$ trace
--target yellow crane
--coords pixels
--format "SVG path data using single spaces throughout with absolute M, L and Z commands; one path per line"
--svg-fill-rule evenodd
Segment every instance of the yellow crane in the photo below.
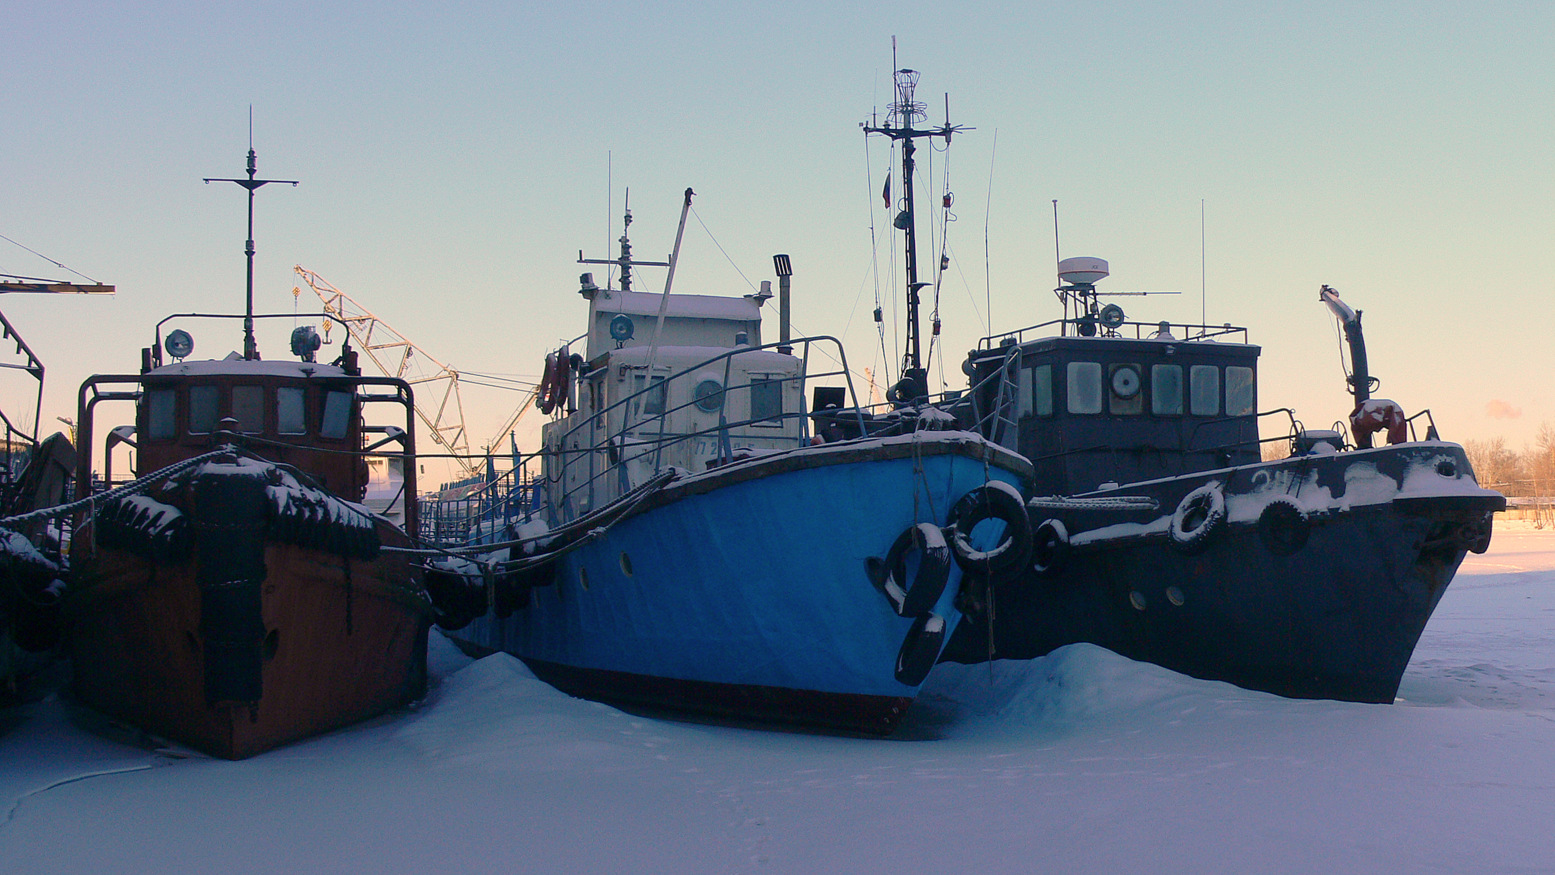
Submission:
M 314 272 L 297 265 L 294 269 L 301 279 L 320 299 L 325 310 L 343 323 L 357 344 L 384 374 L 406 380 L 414 388 L 416 413 L 437 443 L 447 449 L 467 478 L 483 474 L 483 462 L 470 454 L 460 390 L 460 373 L 427 353 L 344 292 L 330 284 Z M 509 432 L 532 404 L 536 391 L 531 391 L 500 430 L 491 444 Z M 326 321 L 323 327 L 327 338 L 332 323 Z M 300 288 L 294 288 L 293 295 L 300 295 Z

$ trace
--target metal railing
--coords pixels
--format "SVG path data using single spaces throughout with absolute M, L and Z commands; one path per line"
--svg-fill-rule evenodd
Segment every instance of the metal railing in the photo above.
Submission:
M 818 380 L 840 379 L 854 404 L 847 408 L 857 419 L 861 433 L 865 426 L 841 342 L 833 336 L 817 336 L 750 347 L 735 347 L 660 378 L 648 374 L 643 387 L 580 419 L 564 431 L 552 432 L 541 452 L 547 454 L 546 485 L 562 487 L 560 507 L 551 508 L 562 518 L 568 514 L 562 507 L 596 506 L 632 489 L 633 463 L 648 476 L 660 471 L 670 450 L 704 438 L 716 441 L 712 466 L 736 458 L 735 439 L 806 445 L 811 437 L 806 396 L 809 386 Z M 799 407 L 759 418 L 729 419 L 730 398 L 749 397 L 757 383 L 747 380 L 744 385 L 729 386 L 736 358 L 754 352 L 774 350 L 780 346 L 798 349 L 801 366 L 794 375 L 777 377 L 767 382 L 797 383 Z M 695 396 L 693 383 L 714 366 L 723 370 L 714 426 L 674 432 L 669 424 L 681 413 L 707 401 Z M 837 364 L 813 370 L 823 353 Z M 782 426 L 797 419 L 797 434 Z M 618 478 L 612 489 L 601 488 L 612 477 Z M 671 405 L 671 397 L 688 399 Z M 664 402 L 653 405 L 644 404 L 651 399 Z M 648 406 L 660 408 L 646 413 Z
M 1214 325 L 1162 321 L 1156 322 L 1124 322 L 1110 328 L 1084 318 L 1067 318 L 1050 321 L 1004 333 L 983 338 L 979 343 L 978 350 L 991 349 L 1011 343 L 1025 343 L 1030 334 L 1040 333 L 1046 336 L 1113 338 L 1175 342 L 1200 342 L 1223 338 L 1236 338 L 1235 343 L 1249 343 L 1248 328 L 1228 324 Z M 1093 332 L 1090 336 L 1081 333 L 1088 326 Z

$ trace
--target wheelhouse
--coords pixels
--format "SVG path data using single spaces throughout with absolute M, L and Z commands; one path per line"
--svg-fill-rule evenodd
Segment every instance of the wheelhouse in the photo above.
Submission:
M 1066 494 L 1092 489 L 1105 482 L 1131 482 L 1259 461 L 1257 414 L 1257 346 L 1246 343 L 1244 329 L 1219 328 L 1215 338 L 1205 337 L 1203 327 L 1159 325 L 1139 340 L 1113 336 L 1052 336 L 1021 343 L 1015 336 L 987 342 L 969 355 L 965 368 L 971 376 L 973 420 L 983 422 L 988 436 L 1032 459 L 1037 488 Z M 1197 327 L 1200 333 L 1195 339 L 1181 339 Z
M 163 364 L 160 346 L 143 350 L 143 372 L 138 375 L 94 375 L 81 386 L 78 421 L 82 438 L 77 471 L 78 490 L 91 485 L 96 407 L 102 401 L 132 402 L 135 424 L 113 427 L 101 435 L 102 472 L 106 487 L 115 486 L 114 451 L 121 443 L 134 450 L 132 476 L 139 477 L 229 443 L 242 445 L 264 458 L 300 469 L 333 495 L 358 503 L 366 497 L 370 476 L 367 454 L 389 444 L 398 445 L 390 454 L 414 459 L 413 404 L 410 387 L 401 379 L 363 376 L 349 347 L 334 364 L 307 361 L 277 361 L 246 360 L 235 354 L 219 360 L 179 360 Z M 403 495 L 398 496 L 409 530 L 414 530 L 415 465 L 404 465 Z M 394 425 L 368 425 L 364 409 L 386 403 L 400 408 Z

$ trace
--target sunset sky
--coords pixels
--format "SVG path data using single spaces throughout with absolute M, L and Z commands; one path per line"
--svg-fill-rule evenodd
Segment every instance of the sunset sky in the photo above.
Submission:
M 1505 437 L 1515 449 L 1555 417 L 1550 338 L 1555 312 L 1555 7 L 1545 3 L 779 3 L 456 3 L 443 10 L 382 3 L 20 3 L 0 13 L 10 52 L 0 87 L 0 234 L 80 273 L 74 274 L 0 239 L 0 273 L 116 284 L 115 298 L 5 295 L 0 307 L 49 369 L 43 422 L 74 417 L 76 387 L 89 373 L 133 371 L 158 319 L 172 312 L 242 309 L 244 192 L 201 179 L 243 175 L 251 110 L 260 177 L 302 181 L 260 190 L 256 217 L 258 310 L 292 313 L 295 264 L 316 271 L 439 359 L 469 373 L 536 379 L 544 352 L 583 331 L 577 256 L 612 257 L 627 187 L 638 257 L 668 255 L 684 188 L 698 191 L 674 285 L 678 291 L 741 295 L 772 275 L 771 254 L 792 255 L 797 331 L 843 336 L 857 369 L 892 370 L 872 327 L 877 262 L 888 319 L 900 294 L 885 275 L 896 236 L 878 195 L 890 158 L 883 138 L 865 138 L 858 123 L 890 102 L 893 35 L 900 65 L 918 69 L 930 119 L 975 127 L 922 161 L 934 175 L 919 197 L 955 193 L 942 302 L 945 383 L 956 388 L 962 355 L 986 334 L 1056 318 L 1052 201 L 1059 201 L 1062 254 L 1106 257 L 1113 269 L 1102 290 L 1178 290 L 1179 296 L 1120 299 L 1132 318 L 1239 323 L 1263 349 L 1259 408 L 1291 407 L 1312 428 L 1347 414 L 1338 335 L 1316 292 L 1326 282 L 1363 312 L 1379 391 L 1412 414 L 1428 406 L 1447 440 Z M 483 445 L 520 400 L 515 392 L 466 386 L 471 445 Z M 225 327 L 196 333 L 196 357 L 219 357 L 242 342 Z M 267 358 L 284 356 L 284 340 L 260 337 Z M 8 384 L 5 410 L 26 406 Z M 306 287 L 297 308 L 319 309 Z

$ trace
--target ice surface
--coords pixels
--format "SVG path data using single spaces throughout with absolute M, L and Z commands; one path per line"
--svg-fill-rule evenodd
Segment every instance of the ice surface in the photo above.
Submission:
M 234 764 L 162 749 L 54 698 L 0 713 L 0 873 L 569 872 L 781 873 L 1023 872 L 1547 872 L 1555 850 L 1547 815 L 1555 775 L 1555 533 L 1502 522 L 1485 556 L 1470 556 L 1426 631 L 1393 706 L 1290 700 L 1189 678 L 1082 645 L 1030 662 L 937 666 L 895 737 L 879 740 L 681 723 L 638 716 L 559 694 L 506 655 L 471 661 L 434 633 L 430 695 L 414 708 Z

